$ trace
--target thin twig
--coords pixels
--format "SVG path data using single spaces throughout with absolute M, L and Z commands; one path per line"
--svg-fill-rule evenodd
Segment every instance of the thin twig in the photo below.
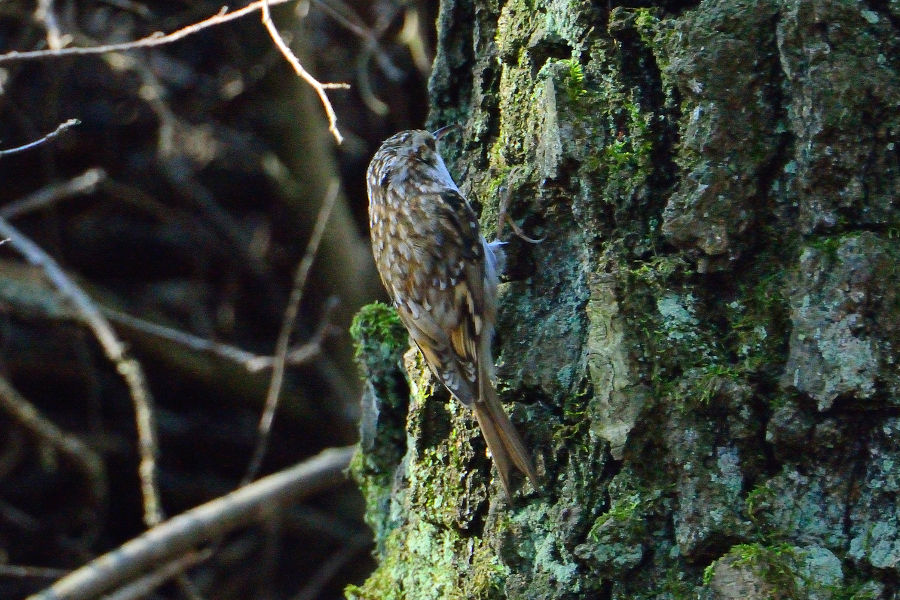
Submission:
M 427 74 L 431 68 L 432 60 L 428 55 L 430 54 L 425 45 L 427 36 L 423 36 L 419 28 L 419 14 L 418 9 L 414 7 L 409 7 L 404 14 L 404 22 L 401 30 L 396 40 L 405 44 L 409 50 L 414 62 L 421 73 Z
M 29 600 L 86 600 L 95 598 L 105 591 L 127 582 L 166 561 L 212 539 L 218 538 L 236 529 L 257 521 L 277 507 L 288 505 L 345 480 L 344 472 L 355 450 L 354 446 L 329 449 L 291 468 L 274 474 L 175 517 L 159 525 L 73 572 L 50 587 L 30 597 Z
M 236 19 L 261 10 L 263 14 L 262 20 L 279 50 L 286 57 L 300 77 L 317 92 L 329 121 L 329 130 L 340 145 L 343 139 L 336 125 L 336 115 L 325 90 L 330 89 L 347 89 L 350 85 L 343 83 L 321 83 L 304 69 L 296 57 L 287 46 L 275 27 L 269 12 L 269 6 L 286 3 L 290 0 L 258 0 L 242 8 L 229 12 L 226 5 L 216 15 L 168 34 L 157 32 L 149 36 L 134 41 L 89 47 L 73 47 L 19 52 L 13 51 L 0 55 L 0 63 L 23 60 L 53 58 L 65 56 L 100 54 L 160 46 L 177 41 L 204 29 Z
M 36 9 L 34 15 L 36 21 L 43 23 L 46 31 L 46 37 L 49 48 L 56 50 L 61 49 L 70 40 L 69 36 L 63 36 L 53 7 L 53 0 L 38 0 Z
M 16 153 L 30 149 L 46 142 L 56 137 L 66 130 L 81 123 L 78 119 L 70 119 L 60 124 L 55 130 L 36 140 L 22 146 L 17 147 L 5 150 L 0 150 L 0 156 L 4 156 Z
M 368 65 L 371 54 L 365 50 L 357 58 L 356 65 L 358 89 L 361 98 L 366 105 L 371 111 L 380 116 L 384 116 L 388 114 L 390 109 L 388 105 L 376 96 L 372 88 L 371 80 L 369 76 Z
M 369 76 L 368 66 L 370 58 L 374 55 L 389 79 L 396 81 L 402 77 L 403 73 L 380 48 L 378 35 L 365 25 L 353 9 L 338 0 L 333 0 L 344 12 L 339 11 L 331 3 L 320 0 L 311 0 L 322 10 L 350 31 L 360 37 L 366 42 L 356 61 L 357 80 L 359 92 L 363 101 L 369 109 L 382 117 L 388 113 L 389 107 L 374 94 Z
M 26 566 L 18 565 L 0 564 L 0 577 L 33 578 L 56 579 L 63 577 L 69 572 L 68 570 L 42 567 Z
M 362 21 L 356 12 L 344 3 L 334 0 L 329 1 L 321 0 L 311 0 L 311 3 L 315 5 L 345 28 L 359 37 L 366 40 L 372 40 L 375 36 L 371 31 Z M 343 13 L 332 5 L 332 3 L 337 4 L 344 11 Z
M 336 298 L 332 297 L 326 301 L 319 325 L 309 341 L 288 350 L 282 359 L 278 356 L 258 356 L 244 365 L 251 373 L 272 368 L 282 360 L 286 366 L 298 366 L 309 362 L 320 355 L 322 351 L 322 345 L 326 337 L 338 329 L 331 322 L 332 314 L 339 304 Z
M 47 206 L 69 197 L 93 193 L 99 184 L 107 178 L 106 172 L 101 168 L 92 168 L 87 170 L 82 174 L 64 182 L 50 184 L 25 197 L 0 208 L 0 217 L 7 219 L 15 218 L 24 214 Z
M 102 0 L 102 2 L 124 11 L 130 12 L 146 20 L 153 18 L 153 13 L 148 7 L 141 3 L 130 0 Z
M 360 552 L 372 545 L 372 538 L 368 535 L 358 535 L 351 540 L 328 558 L 325 562 L 317 567 L 313 575 L 297 593 L 290 600 L 313 600 L 320 597 L 322 591 L 325 587 L 338 573 L 344 566 L 357 557 Z
M 44 527 L 42 520 L 15 506 L 11 505 L 0 499 L 0 516 L 4 523 L 8 523 L 23 531 L 30 532 L 36 532 L 40 530 Z M 17 445 L 20 443 L 20 432 L 17 430 L 8 435 L 8 440 Z M 3 455 L 15 453 L 18 461 L 19 450 L 15 448 L 6 448 Z M 4 464 L 3 472 L 5 476 L 8 472 L 8 464 Z M 4 462 L 9 463 L 8 458 L 4 455 Z
M 156 455 L 157 449 L 155 424 L 151 407 L 152 399 L 145 382 L 145 378 L 139 363 L 128 356 L 125 347 L 117 337 L 109 323 L 86 293 L 73 281 L 66 274 L 54 259 L 44 252 L 41 248 L 0 216 L 0 237 L 8 237 L 13 247 L 30 263 L 42 269 L 48 278 L 61 294 L 70 301 L 92 331 L 109 359 L 115 364 L 118 372 L 124 379 L 129 389 L 135 409 L 140 461 L 138 470 L 144 504 L 144 521 L 150 527 L 161 521 L 162 511 L 156 483 Z
M 288 349 L 291 334 L 294 328 L 308 275 L 333 208 L 337 200 L 340 186 L 338 180 L 332 180 L 330 184 L 303 256 L 295 273 L 292 289 L 284 315 L 274 354 L 275 361 L 263 413 L 258 424 L 258 434 L 257 443 L 243 480 L 245 484 L 255 478 L 266 452 L 269 434 L 277 407 L 285 369 L 285 359 Z
M 170 341 L 194 351 L 212 354 L 242 365 L 249 369 L 248 365 L 259 359 L 258 355 L 233 346 L 208 340 L 187 332 L 148 321 L 107 307 L 103 307 L 104 314 L 113 322 L 121 324 L 128 328 Z
M 201 562 L 206 561 L 213 553 L 207 549 L 199 552 L 190 551 L 185 555 L 177 558 L 161 566 L 152 572 L 135 580 L 131 583 L 118 589 L 113 593 L 103 596 L 103 600 L 136 600 L 149 596 L 154 590 L 173 578 L 183 575 L 186 570 Z
M 347 29 L 368 43 L 366 54 L 374 54 L 379 65 L 388 77 L 395 82 L 404 76 L 404 71 L 397 66 L 380 46 L 380 35 L 383 31 L 377 33 L 367 26 L 353 9 L 345 3 L 339 0 L 331 0 L 327 2 L 323 0 L 312 0 L 313 3 Z M 345 12 L 340 12 L 333 4 L 337 4 Z
M 135 330 L 170 341 L 194 351 L 214 355 L 239 364 L 250 372 L 258 372 L 272 367 L 276 360 L 271 356 L 261 356 L 235 346 L 209 340 L 181 330 L 151 322 L 104 306 L 102 310 L 109 320 Z M 308 342 L 290 349 L 286 356 L 286 363 L 291 366 L 303 365 L 320 354 L 323 340 L 333 329 L 326 313 L 319 328 Z
M 225 23 L 249 15 L 262 9 L 263 0 L 258 0 L 242 8 L 229 13 L 226 5 L 217 14 L 202 21 L 187 26 L 174 32 L 167 34 L 156 32 L 146 37 L 127 42 L 86 47 L 68 47 L 60 49 L 51 49 L 27 51 L 12 51 L 0 55 L 0 64 L 14 61 L 55 58 L 77 55 L 92 55 L 155 47 L 168 44 L 180 40 L 205 29 Z M 269 0 L 272 5 L 285 3 L 291 0 Z
M 63 455 L 83 472 L 88 483 L 92 504 L 99 506 L 105 504 L 107 497 L 107 480 L 103 462 L 96 452 L 76 437 L 68 434 L 41 415 L 37 408 L 18 392 L 7 379 L 0 377 L 0 408 L 44 443 Z
M 360 88 L 361 97 L 366 105 L 377 114 L 387 114 L 388 106 L 375 96 L 369 76 L 368 64 L 371 57 L 375 56 L 383 72 L 393 81 L 400 81 L 404 74 L 388 63 L 381 60 L 383 53 L 375 52 L 378 48 L 374 42 L 380 39 L 392 24 L 400 9 L 399 5 L 391 4 L 388 8 L 378 13 L 378 19 L 372 33 L 372 38 L 361 51 L 356 63 L 357 78 Z
M 343 137 L 337 128 L 336 121 L 336 115 L 325 90 L 333 88 L 349 88 L 348 84 L 321 83 L 312 76 L 302 65 L 283 39 L 272 20 L 269 8 L 270 0 L 262 0 L 262 21 L 276 46 L 293 67 L 296 73 L 316 91 L 325 110 L 329 121 L 329 129 L 338 144 L 342 143 Z

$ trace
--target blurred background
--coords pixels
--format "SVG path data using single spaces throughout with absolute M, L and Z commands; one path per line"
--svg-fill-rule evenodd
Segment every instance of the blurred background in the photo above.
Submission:
M 289 366 L 261 475 L 289 466 L 326 448 L 355 442 L 360 383 L 346 327 L 360 305 L 384 297 L 368 248 L 364 171 L 378 143 L 397 130 L 423 126 L 427 109 L 427 80 L 434 51 L 437 2 L 303 0 L 271 7 L 274 20 L 303 65 L 321 82 L 347 82 L 351 88 L 328 90 L 345 142 L 336 145 L 317 97 L 281 56 L 255 13 L 151 49 L 0 63 L 0 148 L 16 147 L 38 138 L 72 117 L 82 123 L 35 149 L 0 157 L 0 215 L 54 258 L 104 312 L 146 372 L 158 426 L 159 484 L 165 514 L 172 516 L 237 488 L 248 467 L 272 370 L 253 372 L 226 350 L 272 356 L 296 271 L 331 182 L 339 181 L 339 195 L 304 291 L 292 347 L 322 339 L 320 350 L 302 364 Z M 0 378 L 18 394 L 5 393 L 0 418 L 0 598 L 20 598 L 144 531 L 134 408 L 126 385 L 95 339 L 39 268 L 28 265 L 8 243 L 0 247 Z M 278 523 L 241 530 L 223 541 L 216 553 L 191 571 L 191 586 L 166 584 L 149 597 L 268 598 L 339 598 L 345 584 L 362 581 L 371 569 L 369 532 L 362 521 L 362 498 L 349 482 L 298 505 Z M 138 0 L 41 0 L 0 2 L 0 52 L 124 42 L 179 29 L 220 12 L 221 1 L 145 2 Z M 102 481 L 53 449 L 9 404 L 32 404 L 39 420 L 54 425 L 100 457 Z M 198 349 L 192 339 L 219 344 L 218 351 Z

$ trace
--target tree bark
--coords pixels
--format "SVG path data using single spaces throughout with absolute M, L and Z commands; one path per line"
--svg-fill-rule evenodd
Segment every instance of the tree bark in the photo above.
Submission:
M 900 593 L 900 376 L 896 360 L 900 329 L 898 193 L 900 189 L 900 5 L 892 1 L 791 0 L 674 2 L 651 8 L 612 7 L 604 3 L 513 0 L 504 4 L 446 0 L 439 17 L 439 48 L 430 85 L 431 126 L 462 123 L 462 135 L 444 146 L 454 176 L 481 214 L 484 230 L 494 232 L 501 187 L 512 192 L 511 215 L 540 245 L 510 239 L 496 347 L 500 393 L 532 449 L 545 484 L 541 494 L 524 485 L 512 506 L 505 501 L 470 414 L 446 397 L 415 352 L 405 354 L 410 384 L 408 407 L 395 370 L 407 342 L 383 312 L 364 312 L 357 320 L 367 375 L 369 412 L 354 470 L 367 496 L 380 567 L 363 586 L 348 589 L 349 598 L 709 598 L 898 598 Z

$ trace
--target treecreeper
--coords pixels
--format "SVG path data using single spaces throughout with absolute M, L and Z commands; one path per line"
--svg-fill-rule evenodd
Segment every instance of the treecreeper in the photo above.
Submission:
M 527 448 L 500 402 L 493 383 L 494 366 L 491 347 L 497 309 L 498 268 L 504 262 L 500 241 L 489 243 L 482 236 L 476 215 L 457 187 L 436 147 L 445 128 L 433 134 L 422 130 L 401 131 L 385 141 L 371 160 L 367 172 L 371 240 L 376 265 L 383 283 L 411 337 L 420 350 L 431 370 L 456 399 L 473 411 L 499 473 L 507 497 L 511 499 L 511 475 L 516 467 L 539 489 L 539 480 Z

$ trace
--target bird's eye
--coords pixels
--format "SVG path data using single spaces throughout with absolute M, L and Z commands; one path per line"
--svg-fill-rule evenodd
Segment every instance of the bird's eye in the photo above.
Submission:
M 433 146 L 433 142 L 430 143 L 426 142 L 425 144 L 419 147 L 416 153 L 416 160 L 426 163 L 429 162 L 435 153 L 435 149 Z

